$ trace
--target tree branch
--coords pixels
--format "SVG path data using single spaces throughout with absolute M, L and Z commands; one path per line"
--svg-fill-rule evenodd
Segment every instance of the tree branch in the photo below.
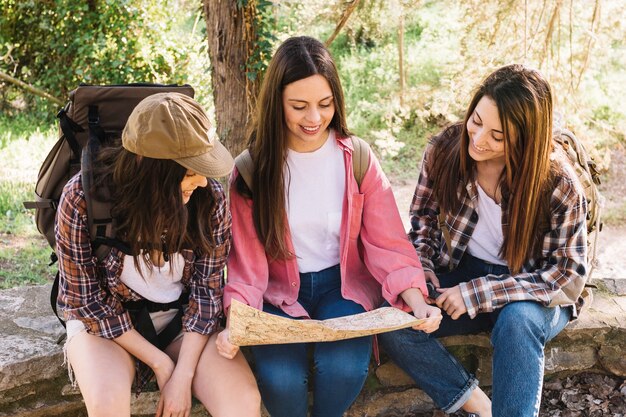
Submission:
M 61 100 L 39 89 L 17 79 L 1 71 L 0 72 L 0 79 L 11 83 L 33 94 L 40 96 L 57 104 L 63 107 L 64 103 Z
M 342 15 L 341 19 L 337 24 L 335 29 L 333 33 L 325 42 L 325 46 L 328 47 L 332 43 L 343 27 L 346 23 L 352 13 L 356 8 L 360 1 L 361 0 L 351 0 L 348 4 Z

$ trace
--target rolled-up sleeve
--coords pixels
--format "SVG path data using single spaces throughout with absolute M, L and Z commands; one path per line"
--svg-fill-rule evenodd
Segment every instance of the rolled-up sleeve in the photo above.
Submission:
M 183 326 L 185 331 L 199 333 L 205 335 L 212 334 L 218 330 L 219 322 L 223 314 L 223 306 L 222 302 L 224 279 L 224 270 L 231 247 L 232 238 L 231 233 L 232 222 L 224 191 L 218 181 L 210 179 L 210 185 L 213 189 L 213 194 L 216 199 L 217 205 L 212 216 L 213 234 L 215 248 L 208 254 L 202 254 L 196 257 L 192 265 L 193 269 L 189 287 L 190 294 L 189 302 L 183 317 Z

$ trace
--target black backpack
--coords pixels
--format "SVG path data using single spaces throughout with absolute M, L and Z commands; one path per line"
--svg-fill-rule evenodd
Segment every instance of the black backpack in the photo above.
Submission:
M 115 225 L 110 214 L 110 204 L 91 197 L 89 191 L 92 183 L 91 166 L 99 148 L 120 137 L 129 116 L 138 103 L 149 95 L 165 92 L 177 92 L 194 98 L 194 89 L 188 85 L 141 84 L 100 86 L 82 85 L 69 93 L 69 102 L 56 114 L 59 121 L 59 138 L 44 161 L 40 169 L 35 189 L 36 201 L 24 202 L 26 209 L 36 209 L 35 220 L 39 232 L 45 236 L 52 249 L 56 250 L 54 230 L 54 222 L 60 197 L 66 183 L 80 170 L 88 211 L 88 224 L 94 253 L 99 260 L 103 259 L 113 246 L 125 252 L 129 253 L 127 245 L 115 238 Z M 57 314 L 57 302 L 59 275 L 57 271 L 50 297 L 50 303 L 55 314 L 65 327 L 64 320 Z M 51 255 L 51 266 L 58 260 L 54 251 Z

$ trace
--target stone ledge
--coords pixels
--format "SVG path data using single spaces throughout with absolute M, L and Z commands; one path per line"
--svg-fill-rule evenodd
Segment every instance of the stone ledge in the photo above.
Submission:
M 50 285 L 17 288 L 0 291 L 0 417 L 56 417 L 85 417 L 86 413 L 79 391 L 69 386 L 61 346 L 56 343 L 64 330 L 50 310 L 48 301 Z M 591 307 L 580 319 L 572 323 L 546 347 L 546 376 L 564 372 L 575 373 L 584 370 L 593 370 L 626 378 L 626 360 L 623 347 L 626 343 L 626 296 L 618 296 L 598 291 Z M 396 415 L 403 416 L 432 409 L 433 405 L 430 399 L 412 384 L 411 380 L 392 363 L 383 361 L 381 366 L 371 371 L 365 388 L 346 416 L 350 417 Z M 442 340 L 481 381 L 481 385 L 489 385 L 491 380 L 491 351 L 488 334 L 443 338 Z M 154 415 L 157 393 L 147 392 L 133 398 L 132 410 L 134 416 Z M 191 416 L 199 417 L 207 415 L 200 405 L 195 405 Z

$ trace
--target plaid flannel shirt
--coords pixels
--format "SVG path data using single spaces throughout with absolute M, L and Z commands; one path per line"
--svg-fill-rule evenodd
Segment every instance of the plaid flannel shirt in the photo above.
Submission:
M 586 219 L 587 209 L 584 193 L 572 168 L 564 164 L 562 171 L 557 177 L 550 203 L 551 218 L 549 232 L 545 234 L 542 245 L 541 256 L 537 259 L 530 259 L 524 264 L 520 273 L 513 275 L 487 275 L 459 285 L 469 316 L 473 318 L 479 313 L 490 312 L 502 307 L 509 302 L 531 300 L 547 306 L 558 292 L 578 275 L 584 277 L 587 273 L 587 238 Z M 478 194 L 474 183 L 459 184 L 460 210 L 456 213 L 446 213 L 445 220 L 450 233 L 451 249 L 447 248 L 438 225 L 439 206 L 434 194 L 433 185 L 426 168 L 428 159 L 441 156 L 433 155 L 435 147 L 429 145 L 426 150 L 410 211 L 411 228 L 409 238 L 416 249 L 424 269 L 434 271 L 440 268 L 457 267 L 463 256 L 478 220 L 476 209 Z M 507 221 L 506 207 L 503 203 L 502 226 L 506 231 Z M 580 299 L 574 309 L 574 317 L 581 304 Z
M 143 299 L 140 295 L 125 285 L 120 279 L 124 261 L 123 253 L 114 247 L 102 262 L 98 262 L 92 250 L 87 219 L 86 201 L 79 172 L 67 183 L 61 197 L 55 223 L 55 229 L 60 278 L 57 305 L 66 320 L 77 319 L 83 323 L 88 333 L 113 340 L 134 327 L 128 314 L 121 302 Z M 181 282 L 190 295 L 182 320 L 184 331 L 209 335 L 217 331 L 223 312 L 222 301 L 225 265 L 231 245 L 231 218 L 223 188 L 217 180 L 209 180 L 209 184 L 218 200 L 212 219 L 214 226 L 213 235 L 217 247 L 212 253 L 199 255 L 191 250 L 181 250 L 185 263 Z M 151 369 L 137 361 L 136 387 L 139 391 L 152 377 Z

